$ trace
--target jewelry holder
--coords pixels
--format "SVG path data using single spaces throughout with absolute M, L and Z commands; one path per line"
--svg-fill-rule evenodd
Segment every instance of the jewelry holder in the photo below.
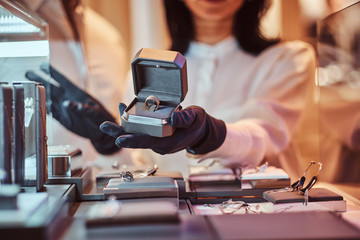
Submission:
M 175 129 L 171 125 L 171 114 L 176 110 L 181 108 L 180 104 L 185 98 L 187 91 L 187 70 L 185 57 L 178 52 L 172 51 L 143 48 L 136 54 L 134 59 L 131 64 L 133 77 L 134 92 L 136 96 L 126 109 L 121 117 L 121 126 L 126 132 L 133 133 L 141 133 L 159 137 L 164 137 L 172 135 Z
M 151 176 L 135 178 L 129 177 L 125 176 L 125 178 L 116 178 L 110 179 L 103 189 L 104 197 L 105 199 L 109 199 L 111 197 L 115 197 L 118 199 L 127 200 L 125 199 L 132 200 L 140 199 L 145 200 L 159 200 L 174 203 L 178 208 L 179 204 L 179 192 L 178 188 L 177 183 L 173 178 L 169 177 L 165 177 Z
M 5 175 L 3 179 L 0 179 L 0 183 L 12 183 L 11 159 L 12 161 L 12 142 L 13 126 L 12 122 L 13 112 L 12 103 L 13 105 L 12 94 L 12 90 L 11 86 L 5 83 L 0 83 L 0 170 L 4 171 Z

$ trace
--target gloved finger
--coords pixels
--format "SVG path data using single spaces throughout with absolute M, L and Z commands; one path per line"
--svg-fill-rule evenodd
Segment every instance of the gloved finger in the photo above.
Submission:
M 152 148 L 156 142 L 159 140 L 155 138 L 157 137 L 153 137 L 149 135 L 143 134 L 126 134 L 128 135 L 123 135 L 117 138 L 115 142 L 116 145 L 120 147 L 131 148 L 140 148 L 145 149 Z
M 41 83 L 46 89 L 50 88 L 50 91 L 52 100 L 54 100 L 54 96 L 53 98 L 54 95 L 56 100 L 58 97 L 63 95 L 63 91 L 59 88 L 52 84 L 48 81 L 44 79 L 34 72 L 32 71 L 28 71 L 25 73 L 25 77 L 30 80 L 33 81 Z
M 50 86 L 50 82 L 44 79 L 37 74 L 33 71 L 27 71 L 25 74 L 25 76 L 27 79 L 32 81 L 41 83 L 45 88 L 49 88 Z
M 182 110 L 173 112 L 171 118 L 171 125 L 176 128 L 188 128 L 193 125 L 196 120 L 201 120 L 205 114 L 205 110 L 200 107 L 194 106 Z
M 66 101 L 63 102 L 63 106 L 67 109 L 73 112 L 75 112 L 81 114 L 81 116 L 92 119 L 97 119 L 101 122 L 105 121 L 106 120 L 111 121 L 115 121 L 115 119 L 109 112 L 104 109 L 102 105 L 99 104 L 94 102 L 90 103 L 85 103 L 66 100 Z
M 119 108 L 120 118 L 122 116 L 124 112 L 127 107 L 127 105 L 123 103 L 120 102 L 119 104 Z
M 43 63 L 40 65 L 40 69 L 47 74 L 50 75 L 50 65 L 47 63 Z
M 109 121 L 105 121 L 99 127 L 102 132 L 115 138 L 119 137 L 119 136 L 127 134 L 118 124 Z
M 43 71 L 48 74 L 50 69 L 50 74 L 52 78 L 58 82 L 62 88 L 66 89 L 68 91 L 73 91 L 84 92 L 81 90 L 70 81 L 63 75 L 55 69 L 50 65 L 50 67 L 46 67 L 48 66 L 42 64 L 40 67 L 42 71 Z M 76 94 L 78 93 L 73 93 Z

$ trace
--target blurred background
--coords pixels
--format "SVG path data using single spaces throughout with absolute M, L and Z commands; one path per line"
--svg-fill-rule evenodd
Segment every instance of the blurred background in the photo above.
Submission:
M 163 12 L 162 0 L 108 0 L 104 1 L 92 0 L 85 0 L 86 4 L 108 20 L 121 33 L 124 42 L 128 50 L 129 63 L 136 52 L 142 47 L 161 48 L 167 48 L 169 45 L 169 39 L 166 31 L 164 11 Z M 285 40 L 294 40 L 298 39 L 312 42 L 315 35 L 315 27 L 314 23 L 332 13 L 357 2 L 357 0 L 272 0 L 272 4 L 270 9 L 262 24 L 264 33 L 269 36 L 278 36 Z

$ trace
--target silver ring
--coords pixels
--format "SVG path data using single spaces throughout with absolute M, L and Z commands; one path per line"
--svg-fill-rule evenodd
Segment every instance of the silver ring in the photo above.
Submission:
M 134 180 L 133 174 L 131 172 L 127 171 L 125 172 L 120 173 L 120 177 L 121 181 L 126 182 L 133 182 Z
M 156 106 L 154 109 L 155 112 L 159 107 L 160 103 L 160 100 L 155 96 L 151 95 L 147 97 L 145 101 L 145 106 L 146 110 L 148 110 L 149 112 L 150 107 L 154 105 L 155 104 L 151 104 L 151 102 L 153 102 L 157 105 Z

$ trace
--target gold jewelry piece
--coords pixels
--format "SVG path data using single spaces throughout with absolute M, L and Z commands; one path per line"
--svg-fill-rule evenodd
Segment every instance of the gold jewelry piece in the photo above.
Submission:
M 147 97 L 145 101 L 145 106 L 146 110 L 150 111 L 151 106 L 155 105 L 153 104 L 155 103 L 156 105 L 153 111 L 155 111 L 159 108 L 160 102 L 160 100 L 155 96 L 151 95 Z

